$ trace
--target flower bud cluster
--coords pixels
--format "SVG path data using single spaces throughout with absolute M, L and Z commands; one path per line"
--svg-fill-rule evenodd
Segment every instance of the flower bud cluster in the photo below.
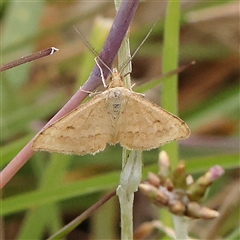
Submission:
M 146 182 L 140 184 L 139 187 L 140 191 L 155 205 L 161 207 L 166 207 L 172 213 L 176 215 L 187 216 L 193 218 L 209 219 L 216 218 L 219 214 L 218 212 L 207 207 L 201 206 L 199 202 L 204 195 L 207 189 L 212 183 L 215 180 L 223 174 L 224 170 L 219 166 L 213 167 L 209 170 L 203 175 L 194 182 L 192 176 L 188 176 L 185 170 L 185 161 L 180 161 L 178 165 L 174 171 L 171 170 L 170 162 L 167 153 L 163 150 L 159 155 L 159 170 L 158 175 L 153 173 L 149 172 L 148 177 Z

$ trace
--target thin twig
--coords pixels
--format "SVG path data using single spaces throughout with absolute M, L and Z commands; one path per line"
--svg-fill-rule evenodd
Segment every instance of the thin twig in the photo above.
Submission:
M 21 58 L 8 63 L 0 67 L 0 72 L 5 71 L 9 69 L 13 68 L 22 64 L 35 60 L 51 55 L 57 51 L 60 50 L 54 47 L 50 47 L 50 48 L 45 49 L 35 53 L 25 56 Z
M 86 219 L 98 209 L 105 203 L 109 200 L 114 196 L 116 195 L 116 191 L 113 191 L 101 199 L 92 206 L 85 211 L 80 215 L 72 221 L 66 225 L 60 230 L 48 239 L 48 240 L 53 239 L 60 239 L 64 236 L 70 232 L 74 229 L 81 223 Z

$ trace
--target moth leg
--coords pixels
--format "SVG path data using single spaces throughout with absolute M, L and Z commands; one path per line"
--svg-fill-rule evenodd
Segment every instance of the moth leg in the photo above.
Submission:
M 104 78 L 102 69 L 99 64 L 97 60 L 97 57 L 95 57 L 94 60 L 96 63 L 96 64 L 99 68 L 101 74 L 102 82 L 104 87 L 107 88 L 107 86 Z
M 134 83 L 130 86 L 130 90 L 133 91 L 133 87 L 137 84 L 135 83 Z
M 83 93 L 88 93 L 89 95 L 89 97 L 93 97 L 94 96 L 102 93 L 102 91 L 97 91 L 93 92 L 86 90 L 82 89 L 82 87 L 80 87 L 80 91 L 85 92 Z
M 87 93 L 90 94 L 88 95 L 93 94 L 93 92 L 86 90 L 82 89 L 81 85 L 80 87 L 80 91 L 85 92 L 83 93 Z
M 133 92 L 141 96 L 145 97 L 145 94 L 141 93 L 135 92 Z M 130 88 L 130 89 L 128 90 L 133 91 L 132 89 L 136 84 L 137 83 L 133 83 Z
M 138 95 L 145 97 L 145 94 L 136 92 Z

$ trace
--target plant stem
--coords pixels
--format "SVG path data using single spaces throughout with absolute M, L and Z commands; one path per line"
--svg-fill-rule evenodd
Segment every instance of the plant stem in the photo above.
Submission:
M 120 184 L 117 189 L 117 194 L 119 197 L 120 206 L 121 210 L 121 239 L 124 240 L 129 240 L 133 239 L 133 208 L 134 192 L 136 192 L 142 176 L 142 164 L 141 153 L 142 152 L 133 150 L 132 152 L 131 150 L 128 159 L 127 157 L 120 176 Z M 127 150 L 123 150 L 123 152 L 127 151 L 130 152 Z
M 136 192 L 141 181 L 142 175 L 142 164 L 141 151 L 136 151 L 134 150 L 130 151 L 123 148 L 122 161 L 122 171 L 120 177 L 120 184 L 117 189 L 117 194 L 119 198 L 121 213 L 121 240 L 129 240 L 133 239 L 133 210 L 134 192 Z M 118 56 L 118 60 L 119 70 L 130 57 L 130 49 L 129 40 L 126 33 L 126 35 L 119 50 Z M 130 89 L 131 83 L 130 74 L 126 74 L 128 75 L 124 79 L 125 86 Z M 131 60 L 123 70 L 122 74 L 131 72 Z M 121 0 L 115 0 L 116 11 L 118 10 Z
M 172 214 L 172 215 L 174 226 L 176 238 L 176 240 L 187 240 L 188 238 L 188 218 L 184 216 L 179 216 Z

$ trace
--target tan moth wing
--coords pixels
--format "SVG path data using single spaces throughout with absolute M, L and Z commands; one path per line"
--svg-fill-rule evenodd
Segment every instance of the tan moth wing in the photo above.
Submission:
M 116 138 L 120 144 L 120 145 L 129 149 L 142 150 L 148 150 L 156 148 L 166 143 L 170 142 L 174 140 L 178 140 L 186 138 L 190 135 L 190 131 L 186 123 L 176 116 L 168 112 L 162 108 L 146 99 L 141 95 L 132 91 L 125 89 L 122 95 L 122 100 L 124 103 L 122 111 L 126 113 L 119 116 L 116 132 Z
M 113 130 L 111 125 L 109 125 L 108 116 L 107 112 L 105 111 L 106 107 L 106 91 L 91 99 L 87 102 L 81 105 L 51 125 L 38 135 L 33 142 L 32 146 L 34 150 L 40 151 L 59 152 L 57 153 L 72 154 L 82 155 L 89 154 L 94 154 L 105 149 L 106 145 L 110 140 Z

